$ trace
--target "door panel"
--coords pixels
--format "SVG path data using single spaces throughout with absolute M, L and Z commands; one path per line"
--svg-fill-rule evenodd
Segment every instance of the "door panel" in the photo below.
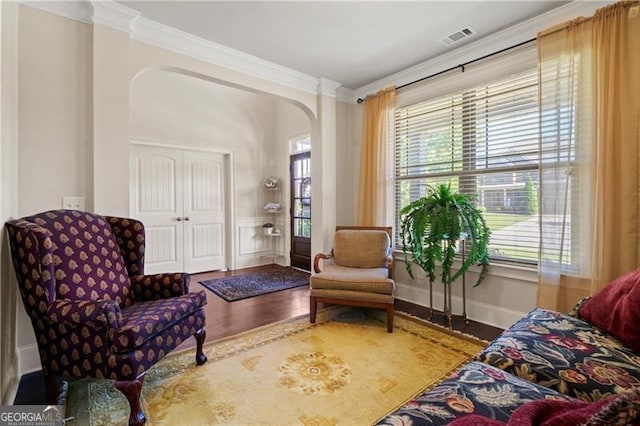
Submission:
M 146 239 L 145 256 L 145 262 L 146 266 L 145 271 L 148 273 L 154 273 L 159 271 L 154 271 L 154 265 L 177 265 L 178 261 L 176 235 L 176 226 L 170 226 L 169 227 L 155 226 L 151 227 L 145 226 Z
M 225 240 L 224 225 L 225 221 L 224 164 L 224 157 L 220 154 L 197 152 L 183 152 L 185 176 L 184 205 L 185 229 L 185 270 L 189 273 L 225 269 Z
M 145 273 L 151 273 L 184 271 L 194 273 L 225 268 L 225 226 L 224 157 L 220 154 L 131 145 L 131 214 L 145 224 L 146 238 Z
M 131 165 L 131 203 L 132 215 L 144 223 L 146 234 L 145 273 L 152 273 L 181 270 L 183 265 L 183 235 L 184 229 L 181 223 L 177 219 L 182 215 L 182 161 L 180 152 L 168 149 L 135 146 L 131 147 L 132 160 Z
M 311 169 L 310 152 L 291 155 L 291 249 L 290 257 L 292 266 L 307 270 L 311 270 Z

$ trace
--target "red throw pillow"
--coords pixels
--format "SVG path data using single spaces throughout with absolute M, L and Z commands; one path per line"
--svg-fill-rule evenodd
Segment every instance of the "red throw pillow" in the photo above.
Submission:
M 592 324 L 598 328 L 616 337 L 629 348 L 636 352 L 640 352 L 640 315 L 640 269 L 622 275 L 614 280 L 598 292 L 580 308 L 579 317 Z
M 580 424 L 599 425 L 638 425 L 638 419 L 640 412 L 640 389 L 632 388 L 619 394 L 614 395 L 597 402 L 586 402 L 574 399 L 570 400 L 544 399 L 531 401 L 522 405 L 513 412 L 507 423 L 487 418 L 480 415 L 471 415 L 458 418 L 448 425 L 453 426 L 572 426 Z

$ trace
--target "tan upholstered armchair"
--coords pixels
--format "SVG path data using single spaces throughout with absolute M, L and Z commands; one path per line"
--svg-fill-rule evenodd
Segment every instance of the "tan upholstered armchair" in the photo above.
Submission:
M 393 329 L 394 303 L 393 258 L 391 254 L 392 227 L 344 227 L 338 226 L 336 230 L 333 249 L 330 254 L 318 253 L 314 259 L 314 274 L 310 279 L 310 322 L 315 323 L 318 302 L 345 305 L 368 307 L 387 310 L 387 330 L 390 334 Z

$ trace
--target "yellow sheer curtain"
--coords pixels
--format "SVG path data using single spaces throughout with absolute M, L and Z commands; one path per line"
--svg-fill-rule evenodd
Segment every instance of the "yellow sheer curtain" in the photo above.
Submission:
M 538 34 L 540 93 L 541 170 L 540 175 L 541 211 L 540 220 L 541 242 L 539 270 L 538 306 L 567 312 L 581 297 L 593 294 L 614 278 L 640 266 L 640 216 L 639 212 L 640 166 L 639 146 L 640 142 L 640 2 L 621 2 L 598 10 L 591 19 L 580 18 Z
M 362 130 L 362 144 L 360 162 L 360 174 L 357 225 L 362 226 L 386 226 L 393 225 L 393 141 L 392 143 L 396 88 L 390 88 L 380 91 L 376 95 L 367 97 L 364 103 Z

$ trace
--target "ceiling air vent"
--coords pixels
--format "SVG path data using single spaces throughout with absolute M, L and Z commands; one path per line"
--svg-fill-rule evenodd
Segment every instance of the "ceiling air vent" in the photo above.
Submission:
M 477 32 L 470 27 L 465 27 L 439 40 L 441 44 L 445 46 L 449 46 L 455 43 L 457 43 L 470 37 L 475 35 Z

